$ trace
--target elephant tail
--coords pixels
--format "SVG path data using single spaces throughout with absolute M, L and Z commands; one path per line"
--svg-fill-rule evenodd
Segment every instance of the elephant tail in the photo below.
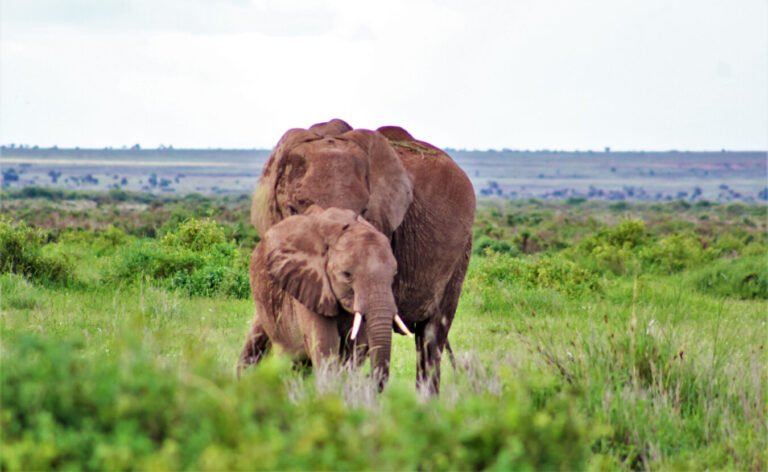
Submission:
M 445 347 L 449 355 L 449 358 L 455 374 L 457 370 L 456 361 L 456 360 L 448 339 L 446 339 Z

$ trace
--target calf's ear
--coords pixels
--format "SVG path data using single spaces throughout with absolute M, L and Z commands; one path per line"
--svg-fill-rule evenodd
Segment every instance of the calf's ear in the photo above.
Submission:
M 334 316 L 338 314 L 338 301 L 332 290 L 326 271 L 326 265 L 329 242 L 340 235 L 344 228 L 344 222 L 336 222 L 323 217 L 323 213 L 317 214 L 291 216 L 273 226 L 264 236 L 262 242 L 266 247 L 266 270 L 277 285 L 312 311 L 327 316 Z

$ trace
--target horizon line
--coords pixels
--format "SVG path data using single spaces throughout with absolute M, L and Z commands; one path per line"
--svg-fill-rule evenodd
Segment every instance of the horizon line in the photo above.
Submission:
M 605 147 L 601 149 L 551 149 L 545 148 L 539 149 L 507 148 L 489 148 L 481 149 L 457 148 L 448 146 L 440 149 L 444 151 L 502 153 L 598 153 L 602 154 L 625 153 L 768 153 L 768 149 L 730 149 L 726 148 L 716 149 L 679 149 L 673 148 L 661 150 L 637 149 L 615 149 L 611 147 Z M 233 147 L 229 148 L 221 147 L 175 147 L 171 145 L 158 147 L 140 147 L 140 145 L 114 147 L 110 146 L 100 147 L 65 147 L 53 146 L 47 147 L 43 146 L 11 143 L 0 145 L 0 150 L 9 150 L 38 151 L 42 150 L 53 151 L 137 151 L 141 152 L 156 151 L 255 151 L 270 152 L 275 148 L 265 148 L 259 147 L 249 148 Z

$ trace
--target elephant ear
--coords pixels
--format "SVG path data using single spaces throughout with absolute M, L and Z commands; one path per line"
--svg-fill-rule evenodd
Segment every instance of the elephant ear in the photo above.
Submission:
M 354 142 L 366 152 L 369 157 L 370 172 L 369 177 L 370 195 L 365 218 L 388 238 L 401 223 L 406 212 L 413 200 L 413 187 L 411 178 L 397 154 L 386 138 L 380 133 L 368 130 L 358 129 L 340 135 L 339 139 L 347 139 Z
M 291 216 L 276 224 L 265 233 L 262 242 L 265 246 L 267 271 L 277 285 L 312 311 L 327 316 L 334 316 L 338 314 L 338 303 L 326 273 L 326 257 L 329 247 L 354 220 L 354 215 L 350 210 L 345 218 L 337 217 L 327 218 L 324 212 L 320 212 L 311 207 L 309 214 Z
M 251 212 L 251 222 L 260 234 L 264 235 L 270 227 L 280 221 L 281 217 L 277 207 L 276 188 L 281 174 L 285 167 L 286 157 L 291 150 L 300 144 L 321 139 L 322 136 L 312 131 L 303 129 L 291 129 L 284 134 L 272 152 L 263 169 L 252 199 Z

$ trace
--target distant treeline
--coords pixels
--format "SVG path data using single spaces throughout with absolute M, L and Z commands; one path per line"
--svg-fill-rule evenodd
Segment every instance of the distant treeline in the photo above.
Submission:
M 220 158 L 224 155 L 235 158 L 247 158 L 255 156 L 262 156 L 271 152 L 270 150 L 260 149 L 177 149 L 170 146 L 151 149 L 143 149 L 136 145 L 124 148 L 60 148 L 56 147 L 46 148 L 35 146 L 28 146 L 20 147 L 12 145 L 2 145 L 0 149 L 2 156 L 10 158 L 14 157 L 21 158 L 43 157 L 82 158 L 115 157 L 144 157 L 148 158 L 161 157 L 173 157 L 188 156 L 201 159 L 210 158 Z
M 166 146 L 162 145 L 156 148 L 143 148 L 138 144 L 130 146 L 95 148 L 79 148 L 40 147 L 36 145 L 10 145 L 0 145 L 0 152 L 7 157 L 28 157 L 37 156 L 52 157 L 56 156 L 69 157 L 124 156 L 138 155 L 148 157 L 191 155 L 198 157 L 219 156 L 223 154 L 234 156 L 262 155 L 271 152 L 271 149 L 259 148 L 246 149 L 216 148 L 197 149 L 187 148 L 175 148 L 171 145 Z M 612 154 L 634 156 L 649 155 L 680 154 L 695 155 L 703 157 L 713 157 L 725 154 L 737 156 L 754 158 L 768 155 L 768 151 L 764 150 L 738 151 L 725 149 L 706 151 L 670 150 L 661 151 L 625 150 L 617 151 L 607 147 L 602 150 L 557 150 L 543 149 L 537 150 L 504 148 L 499 150 L 495 149 L 482 150 L 470 149 L 458 149 L 449 147 L 444 150 L 451 155 L 461 155 L 466 156 L 473 155 L 526 154 L 549 155 Z

